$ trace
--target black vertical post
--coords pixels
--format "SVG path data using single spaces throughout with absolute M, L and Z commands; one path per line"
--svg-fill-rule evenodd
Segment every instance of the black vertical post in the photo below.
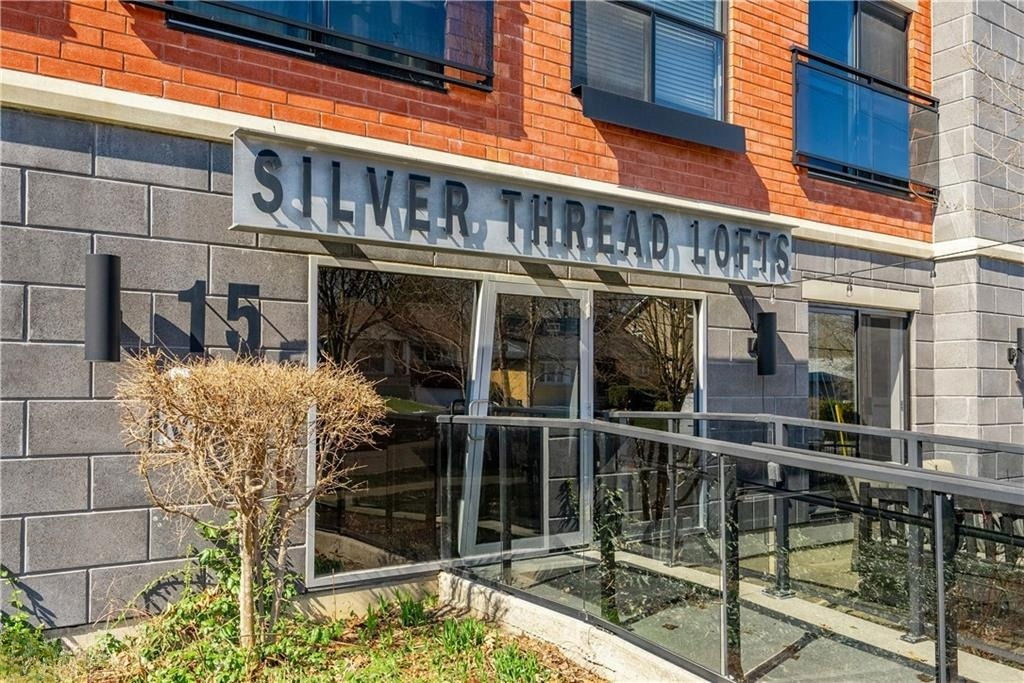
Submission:
M 86 361 L 116 362 L 120 360 L 121 298 L 120 285 L 120 257 L 108 254 L 91 254 L 86 257 L 85 350 Z
M 794 596 L 790 583 L 790 543 L 789 528 L 790 502 L 788 497 L 780 493 L 773 495 L 774 514 L 775 550 L 775 587 L 767 592 L 775 597 L 782 598 Z
M 669 445 L 668 450 L 669 483 L 670 491 L 669 504 L 670 510 L 669 531 L 670 535 L 669 542 L 669 556 L 666 565 L 670 567 L 674 566 L 677 558 L 677 545 L 678 523 L 677 497 L 678 475 L 675 446 Z M 678 433 L 678 420 L 668 420 L 667 425 L 670 433 Z
M 739 593 L 740 583 L 738 499 L 736 465 L 727 461 L 722 470 L 723 480 L 722 484 L 723 518 L 721 523 L 722 535 L 723 567 L 725 582 L 725 618 L 726 674 L 736 680 L 743 680 L 743 671 L 741 659 L 741 627 Z
M 907 531 L 907 547 L 908 551 L 907 572 L 907 579 L 909 611 L 907 633 L 902 636 L 903 640 L 914 643 L 925 639 L 922 597 L 923 553 L 924 543 L 924 530 L 920 524 L 909 524 Z M 917 519 L 923 517 L 923 493 L 920 489 L 910 488 L 907 491 L 907 501 L 908 513 Z M 907 439 L 906 444 L 906 461 L 908 468 L 921 469 L 920 443 L 915 439 Z
M 508 460 L 506 430 L 505 426 L 498 426 L 499 464 L 499 502 L 501 529 L 500 541 L 501 549 L 501 558 L 502 580 L 505 584 L 510 584 L 512 580 L 512 563 L 511 552 L 512 538 L 509 485 Z
M 933 547 L 936 571 L 936 666 L 938 683 L 952 683 L 958 680 L 956 608 L 952 594 L 956 579 L 955 560 L 957 545 L 954 502 L 951 494 L 933 493 Z

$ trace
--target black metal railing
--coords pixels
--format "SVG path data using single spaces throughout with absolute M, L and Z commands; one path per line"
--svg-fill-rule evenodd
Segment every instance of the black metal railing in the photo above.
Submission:
M 915 459 L 921 444 L 935 438 L 959 446 L 1020 456 L 1021 446 L 853 426 L 859 436 L 886 437 L 906 445 L 909 457 L 883 461 L 785 446 L 791 428 L 818 428 L 818 422 L 764 415 L 620 412 L 604 420 L 448 415 L 439 417 L 442 483 L 439 510 L 447 569 L 587 621 L 712 680 L 814 679 L 826 676 L 862 681 L 894 676 L 951 683 L 956 680 L 1017 680 L 1024 669 L 1024 606 L 1024 492 L 1017 481 L 984 479 L 928 467 Z
M 134 5 L 158 9 L 167 13 L 169 24 L 177 28 L 242 42 L 344 67 L 351 67 L 435 87 L 452 84 L 484 91 L 492 90 L 493 70 L 493 4 L 492 0 L 445 2 L 443 46 L 433 54 L 335 30 L 325 23 L 309 22 L 263 10 L 257 6 L 232 2 L 175 2 L 171 0 L 131 0 Z M 323 16 L 328 16 L 328 0 L 316 0 L 324 5 Z
M 898 193 L 916 193 L 931 197 L 938 192 L 938 100 L 930 95 L 871 75 L 829 58 L 795 46 L 791 51 L 794 74 L 794 163 L 816 174 Z

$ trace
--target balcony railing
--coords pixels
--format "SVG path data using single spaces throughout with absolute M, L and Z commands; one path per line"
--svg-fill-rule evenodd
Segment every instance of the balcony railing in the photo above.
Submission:
M 316 0 L 283 4 L 292 8 L 308 5 L 313 6 L 308 21 L 266 10 L 255 2 L 199 2 L 192 0 L 130 0 L 136 5 L 158 9 L 167 13 L 169 24 L 177 28 L 250 44 L 318 61 L 389 76 L 428 86 L 441 87 L 447 83 L 484 91 L 492 90 L 493 70 L 493 4 L 492 0 L 445 2 L 436 32 L 425 26 L 417 26 L 415 46 L 384 42 L 334 29 L 330 24 L 331 12 L 344 7 L 345 3 Z M 360 18 L 363 23 L 376 21 L 375 15 Z
M 597 625 L 711 680 L 960 680 L 1018 680 L 1024 671 L 1024 491 L 1018 478 L 1001 476 L 983 480 L 896 457 L 886 461 L 778 445 L 821 425 L 811 421 L 764 415 L 619 412 L 604 420 L 482 416 L 440 416 L 441 526 L 443 554 L 449 569 Z M 894 440 L 921 454 L 921 441 L 1021 459 L 1021 446 L 826 423 L 858 436 Z
M 794 164 L 807 168 L 814 174 L 900 193 L 916 193 L 932 197 L 938 192 L 938 100 L 926 94 L 870 75 L 818 54 L 794 46 L 792 53 L 794 76 Z

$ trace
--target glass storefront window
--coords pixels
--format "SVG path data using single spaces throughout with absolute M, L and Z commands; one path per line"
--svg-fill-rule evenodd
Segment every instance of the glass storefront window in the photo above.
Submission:
M 906 371 L 905 366 L 906 318 L 844 310 L 812 309 L 809 314 L 808 396 L 810 418 L 843 424 L 852 424 L 897 429 L 905 428 Z M 890 438 L 851 434 L 840 431 L 809 430 L 807 446 L 819 450 L 880 460 L 900 460 L 899 445 Z
M 391 431 L 371 448 L 341 455 L 352 467 L 352 489 L 317 500 L 314 574 L 322 575 L 351 570 L 395 566 L 438 559 L 436 432 L 435 417 L 466 399 L 473 351 L 472 328 L 476 287 L 473 281 L 337 268 L 322 268 L 319 272 L 318 322 L 320 358 L 356 363 L 387 400 Z
M 853 312 L 829 312 L 812 310 L 809 315 L 808 370 L 810 410 L 809 418 L 840 423 L 858 423 L 856 412 L 856 367 L 855 356 L 856 318 Z
M 594 298 L 594 352 L 595 416 L 605 416 L 609 410 L 664 411 L 693 411 L 696 382 L 695 343 L 696 308 L 693 300 L 666 298 L 633 294 L 596 292 Z
M 528 414 L 540 417 L 578 417 L 580 353 L 580 309 L 579 300 L 510 294 L 497 294 L 493 350 L 490 377 L 490 399 L 498 408 L 493 414 Z

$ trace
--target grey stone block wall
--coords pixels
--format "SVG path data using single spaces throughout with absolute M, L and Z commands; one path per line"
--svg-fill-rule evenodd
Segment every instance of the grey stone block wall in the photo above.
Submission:
M 84 294 L 86 254 L 102 252 L 122 255 L 122 352 L 157 346 L 182 354 L 197 334 L 210 352 L 232 354 L 231 340 L 251 338 L 247 320 L 227 318 L 227 295 L 232 284 L 257 285 L 260 293 L 248 300 L 260 313 L 256 333 L 269 356 L 301 361 L 307 352 L 307 258 L 302 255 L 256 248 L 255 235 L 230 232 L 230 149 L 227 145 L 5 109 L 0 112 L 0 338 L 0 560 L 17 574 L 36 618 L 51 626 L 77 625 L 106 617 L 123 606 L 148 582 L 179 565 L 192 537 L 160 523 L 136 472 L 136 459 L 121 442 L 118 406 L 112 399 L 120 365 L 87 363 L 84 359 Z M 205 329 L 191 328 L 194 306 L 204 309 Z M 160 607 L 156 594 L 142 598 L 141 607 Z M 206 288 L 206 300 L 195 299 L 197 281 Z
M 154 347 L 185 354 L 196 336 L 211 353 L 233 355 L 239 340 L 259 339 L 259 348 L 275 359 L 302 360 L 308 352 L 308 256 L 322 254 L 557 278 L 701 291 L 708 301 L 707 409 L 807 415 L 808 306 L 799 287 L 757 288 L 639 273 L 621 273 L 473 256 L 230 232 L 230 148 L 226 145 L 4 109 L 0 114 L 3 208 L 0 232 L 0 399 L 0 472 L 4 494 L 0 510 L 0 561 L 17 571 L 38 617 L 51 626 L 77 625 L 106 616 L 155 576 L 180 562 L 186 547 L 200 540 L 151 506 L 134 472 L 135 459 L 122 445 L 114 392 L 120 365 L 84 362 L 83 309 L 86 253 L 113 253 L 122 256 L 123 351 Z M 931 341 L 971 329 L 995 337 L 1012 324 L 996 316 L 1010 316 L 1022 300 L 997 291 L 1012 275 L 999 269 L 931 272 L 931 264 L 900 265 L 891 255 L 797 240 L 794 245 L 796 278 L 832 278 L 857 269 L 856 284 L 921 292 L 923 308 L 913 319 L 916 358 L 913 412 L 916 426 L 931 426 L 941 414 L 971 415 L 969 407 L 947 404 L 934 368 L 955 354 L 933 350 Z M 779 313 L 779 374 L 761 380 L 747 349 L 757 311 Z M 257 326 L 227 316 L 228 297 L 237 285 L 258 285 L 260 294 L 245 297 L 260 314 Z M 997 392 L 1007 377 L 998 375 L 998 340 L 982 351 L 993 364 L 975 378 L 978 388 Z M 950 289 L 942 314 L 933 316 L 933 287 Z M 1016 403 L 995 401 L 997 419 L 1015 419 Z M 992 287 L 974 294 L 953 291 L 964 279 Z M 980 298 L 992 307 L 983 313 L 958 308 Z M 202 326 L 193 327 L 195 306 L 202 310 Z M 970 315 L 946 325 L 942 315 Z M 105 205 L 82 208 L 82 196 Z
M 1024 239 L 1024 114 L 1019 103 L 1024 102 L 1024 6 L 1013 0 L 951 0 L 933 5 L 933 74 L 935 94 L 940 98 L 939 137 L 941 192 L 935 220 L 935 235 L 938 242 L 962 238 L 979 238 L 998 242 Z M 940 432 L 997 440 L 1024 441 L 1024 391 L 1020 375 L 1007 363 L 1006 350 L 1015 339 L 1015 329 L 1024 326 L 1024 265 L 997 261 L 981 255 L 937 263 L 934 296 L 935 316 L 934 428 Z

